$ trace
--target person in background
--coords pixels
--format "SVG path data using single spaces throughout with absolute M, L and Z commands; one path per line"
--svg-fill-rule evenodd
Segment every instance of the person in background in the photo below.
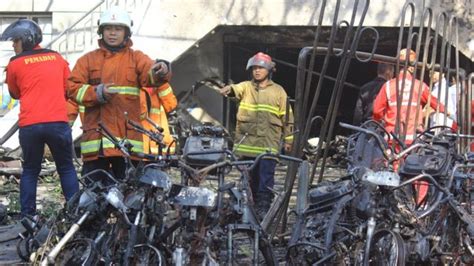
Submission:
M 1 35 L 0 41 L 13 41 L 13 47 L 16 55 L 10 59 L 7 69 L 6 81 L 11 97 L 20 100 L 19 129 L 19 139 L 23 157 L 23 170 L 20 180 L 20 203 L 22 216 L 36 216 L 36 205 L 37 183 L 44 155 L 45 143 L 49 147 L 59 174 L 63 193 L 67 202 L 79 190 L 79 186 L 72 158 L 72 136 L 68 121 L 66 106 L 66 83 L 70 73 L 68 63 L 57 52 L 46 49 L 42 49 L 39 45 L 42 40 L 42 31 L 36 22 L 26 19 L 20 19 L 9 25 Z
M 264 53 L 260 52 L 249 58 L 246 69 L 251 70 L 252 76 L 252 80 L 226 86 L 221 89 L 220 93 L 225 96 L 236 97 L 240 102 L 237 117 L 237 122 L 235 134 L 235 150 L 237 155 L 244 159 L 253 159 L 263 152 L 270 151 L 275 154 L 279 151 L 280 141 L 283 135 L 284 141 L 284 148 L 286 152 L 290 152 L 293 138 L 291 137 L 293 118 L 292 113 L 286 114 L 287 95 L 284 88 L 272 81 L 271 76 L 275 69 L 275 64 L 270 56 Z M 274 185 L 274 179 L 275 169 L 277 162 L 273 159 L 262 159 L 259 164 L 254 173 L 251 173 L 251 188 L 258 214 L 262 219 L 270 207 L 273 197 L 272 189 Z M 287 114 L 289 116 L 288 125 L 285 125 L 285 118 Z
M 430 97 L 430 106 L 434 109 L 438 108 L 438 102 L 436 98 L 430 94 L 428 86 L 422 81 L 417 79 L 413 75 L 415 69 L 412 65 L 416 62 L 416 55 L 414 51 L 410 49 L 404 49 L 400 51 L 399 60 L 403 66 L 407 60 L 409 62 L 407 68 L 402 67 L 398 75 L 398 79 L 394 78 L 388 81 L 383 85 L 374 102 L 373 109 L 373 117 L 375 121 L 382 122 L 389 133 L 395 133 L 396 136 L 407 145 L 411 145 L 416 137 L 417 131 L 423 131 L 423 114 L 422 107 L 427 104 Z M 417 197 L 417 203 L 422 202 L 427 194 L 429 184 L 425 181 L 416 181 L 414 184 L 418 193 Z M 398 117 L 400 124 L 399 132 L 396 132 L 396 122 Z M 439 110 L 444 113 L 444 105 L 439 104 Z M 394 162 L 394 168 L 396 172 L 398 169 L 398 162 Z M 398 102 L 397 95 L 401 95 L 401 102 Z M 417 111 L 419 119 L 415 122 Z M 418 105 L 418 98 L 419 96 L 421 105 Z
M 153 124 L 160 126 L 163 130 L 163 144 L 165 145 L 162 149 L 163 153 L 175 154 L 176 143 L 171 135 L 168 123 L 167 114 L 174 110 L 177 106 L 177 100 L 170 85 L 166 82 L 161 86 L 156 88 L 152 87 L 143 87 L 140 91 L 141 111 L 140 118 L 142 122 L 142 126 L 147 130 L 156 131 Z M 159 154 L 159 147 L 154 141 L 150 140 L 149 136 L 143 134 L 143 141 L 144 153 L 148 154 L 157 155 Z M 146 117 L 147 117 L 154 123 L 150 123 Z
M 104 124 L 116 139 L 127 139 L 133 145 L 132 152 L 144 153 L 143 140 L 143 135 L 137 131 L 129 129 L 126 125 L 126 120 L 129 119 L 135 122 L 141 121 L 141 113 L 140 88 L 145 87 L 159 88 L 169 81 L 171 74 L 171 65 L 165 60 L 153 60 L 142 52 L 131 48 L 133 44 L 131 38 L 132 20 L 127 12 L 115 6 L 101 14 L 99 22 L 99 48 L 79 58 L 71 74 L 68 84 L 68 96 L 79 105 L 84 106 L 83 132 L 81 143 L 81 154 L 84 161 L 82 175 L 97 169 L 102 169 L 110 172 L 118 179 L 126 177 L 126 164 L 120 151 L 116 149 L 111 141 L 102 135 L 98 127 L 98 123 Z M 135 161 L 140 158 L 132 157 Z
M 385 82 L 375 99 L 373 106 L 373 120 L 383 122 L 386 130 L 390 133 L 393 132 L 399 134 L 398 137 L 404 140 L 405 144 L 410 145 L 416 137 L 417 130 L 422 130 L 423 125 L 422 122 L 423 116 L 422 107 L 427 104 L 430 97 L 430 106 L 435 110 L 438 106 L 438 100 L 430 94 L 428 86 L 423 82 L 413 77 L 414 67 L 409 65 L 415 63 L 416 55 L 414 51 L 410 49 L 404 49 L 400 51 L 399 61 L 403 63 L 408 59 L 410 63 L 406 69 L 402 67 L 398 76 L 399 87 L 396 83 L 397 77 Z M 395 124 L 398 116 L 400 123 L 400 132 L 395 132 Z M 402 102 L 397 104 L 397 87 L 401 96 Z M 439 107 L 441 112 L 444 112 L 444 105 L 440 104 Z M 421 106 L 418 106 L 417 100 L 420 95 L 420 100 Z M 397 112 L 397 105 L 400 105 L 400 113 Z M 415 121 L 417 111 L 418 109 L 418 121 Z M 407 111 L 410 106 L 410 112 Z M 409 92 L 413 89 L 412 94 Z M 411 100 L 409 95 L 412 95 Z M 400 135 L 405 132 L 405 135 Z
M 382 63 L 377 63 L 377 77 L 373 80 L 365 84 L 360 88 L 354 112 L 353 121 L 353 125 L 359 125 L 368 120 L 372 119 L 373 113 L 373 104 L 374 100 L 381 88 L 384 83 L 388 80 L 392 79 L 394 74 L 394 70 L 393 66 L 388 64 Z
M 456 122 L 457 98 L 457 91 L 455 79 L 452 85 L 448 87 L 448 83 L 446 79 L 443 74 L 437 71 L 434 71 L 432 76 L 433 84 L 433 89 L 431 94 L 439 100 L 439 102 L 444 104 L 447 109 L 450 116 L 446 118 L 446 126 L 457 128 Z M 431 116 L 431 126 L 444 125 L 445 123 L 445 117 L 443 113 L 437 114 L 436 113 Z M 447 96 L 448 98 L 446 103 L 446 90 L 448 95 Z M 432 110 L 434 112 L 437 110 Z

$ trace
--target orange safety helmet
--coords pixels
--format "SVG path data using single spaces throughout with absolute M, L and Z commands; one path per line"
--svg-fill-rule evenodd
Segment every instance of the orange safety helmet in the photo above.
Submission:
M 276 64 L 272 60 L 272 58 L 268 55 L 264 53 L 260 52 L 259 52 L 249 59 L 246 68 L 246 70 L 248 70 L 253 66 L 259 66 L 263 67 L 269 71 L 270 72 L 272 72 L 274 69 Z
M 409 63 L 414 63 L 416 59 L 416 54 L 413 50 L 404 48 L 400 51 L 399 58 L 400 61 L 405 61 L 407 58 L 407 53 L 408 55 Z

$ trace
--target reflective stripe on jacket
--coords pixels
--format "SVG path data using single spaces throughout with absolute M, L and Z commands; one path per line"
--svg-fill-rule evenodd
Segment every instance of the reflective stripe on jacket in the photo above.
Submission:
M 167 114 L 176 108 L 177 104 L 177 100 L 169 83 L 165 83 L 161 86 L 156 88 L 148 87 L 143 88 L 140 90 L 141 114 L 141 123 L 144 128 L 148 130 L 156 130 L 146 119 L 146 115 L 156 124 L 163 128 L 164 140 L 166 147 L 163 148 L 163 153 L 167 152 L 169 148 L 171 154 L 175 154 L 175 146 L 176 146 L 170 133 L 167 116 Z M 155 142 L 150 140 L 148 136 L 144 134 L 143 137 L 143 152 L 149 154 L 158 154 L 158 146 Z
M 249 81 L 245 81 L 231 86 L 236 98 L 240 100 L 240 104 L 237 115 L 237 121 L 235 135 L 235 152 L 239 155 L 254 157 L 267 151 L 278 153 L 281 137 L 286 135 L 285 142 L 292 143 L 292 136 L 287 136 L 292 132 L 293 116 L 290 108 L 288 124 L 285 128 L 285 120 L 287 95 L 284 88 L 270 80 L 265 88 L 258 88 L 256 83 Z
M 437 108 L 438 102 L 436 98 L 429 93 L 428 85 L 413 78 L 409 72 L 406 72 L 405 82 L 403 82 L 403 71 L 399 75 L 399 84 L 398 88 L 399 92 L 402 96 L 402 100 L 400 108 L 400 130 L 399 134 L 403 133 L 406 126 L 406 134 L 403 138 L 407 144 L 411 144 L 416 135 L 415 124 L 416 113 L 418 109 L 418 119 L 417 123 L 418 128 L 423 126 L 422 122 L 423 116 L 422 107 L 427 104 L 429 96 L 431 97 L 430 104 L 431 108 Z M 374 120 L 379 121 L 383 120 L 385 123 L 385 127 L 388 132 L 394 132 L 397 116 L 397 91 L 396 79 L 394 78 L 384 84 L 381 89 L 374 102 L 373 111 L 373 116 Z M 417 99 L 421 91 L 420 105 L 417 107 Z M 410 92 L 413 87 L 413 94 L 410 102 Z M 444 106 L 440 105 L 441 112 L 444 112 Z M 410 113 L 407 114 L 408 108 L 410 105 Z M 402 83 L 405 86 L 402 88 Z
M 103 137 L 101 133 L 97 131 L 98 122 L 102 122 L 117 139 L 127 138 L 134 146 L 133 150 L 143 152 L 142 134 L 133 130 L 127 130 L 125 126 L 125 112 L 129 120 L 139 121 L 141 112 L 139 95 L 141 86 L 159 86 L 168 80 L 154 81 L 151 72 L 151 66 L 155 62 L 142 52 L 131 49 L 132 43 L 130 39 L 125 48 L 117 52 L 111 52 L 105 48 L 99 39 L 99 48 L 79 58 L 72 72 L 68 82 L 68 96 L 80 105 L 85 106 L 81 151 L 84 162 L 96 159 L 100 156 L 108 157 L 115 156 L 122 156 L 121 152 L 113 147 L 109 141 Z M 113 93 L 107 102 L 101 104 L 98 100 L 96 93 L 96 87 L 100 84 L 110 84 L 109 90 Z

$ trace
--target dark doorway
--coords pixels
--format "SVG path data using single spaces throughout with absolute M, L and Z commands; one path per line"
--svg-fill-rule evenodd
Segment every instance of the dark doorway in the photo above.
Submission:
M 294 99 L 298 58 L 300 50 L 306 46 L 312 46 L 314 35 L 314 27 L 305 27 L 297 26 L 291 27 L 227 26 L 224 35 L 224 80 L 236 83 L 250 79 L 250 73 L 244 69 L 248 59 L 257 52 L 261 51 L 270 55 L 277 64 L 276 71 L 273 75 L 273 80 L 284 87 L 289 97 Z M 356 60 L 352 60 L 347 77 L 337 117 L 337 122 L 346 122 L 351 123 L 358 92 L 360 86 L 376 77 L 376 62 L 362 63 Z M 340 59 L 336 57 L 330 59 L 327 75 L 324 81 L 320 99 L 317 106 L 317 115 L 325 116 L 327 111 L 332 89 L 334 85 L 334 79 L 337 75 L 340 65 Z M 392 56 L 396 55 L 398 32 L 400 28 L 389 28 L 379 27 L 378 31 L 380 36 L 376 51 L 377 54 Z M 226 101 L 224 105 L 224 112 L 229 112 L 224 117 L 224 124 L 232 131 L 235 126 L 236 102 Z M 368 36 L 360 40 L 358 50 L 367 52 L 371 51 L 374 41 L 372 37 Z M 468 74 L 471 70 L 472 62 L 461 54 L 460 59 L 460 67 L 465 69 Z M 322 46 L 324 46 L 324 40 L 328 39 L 330 28 L 323 28 L 322 33 Z M 315 72 L 319 72 L 324 56 L 317 56 Z M 314 93 L 319 77 L 315 76 L 311 88 Z M 337 127 L 335 134 L 345 134 L 349 133 Z M 341 36 L 336 42 L 336 47 L 344 42 Z M 429 80 L 426 75 L 425 80 Z

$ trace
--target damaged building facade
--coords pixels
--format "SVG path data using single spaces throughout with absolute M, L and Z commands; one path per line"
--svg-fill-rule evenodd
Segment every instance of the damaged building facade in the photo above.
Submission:
M 294 97 L 296 80 L 298 53 L 303 47 L 311 46 L 323 1 L 297 0 L 263 0 L 207 1 L 201 0 L 185 1 L 163 0 L 159 1 L 143 0 L 91 0 L 76 2 L 55 0 L 3 1 L 0 13 L 0 32 L 17 18 L 30 18 L 39 22 L 45 35 L 42 45 L 57 50 L 67 58 L 72 69 L 77 58 L 97 45 L 97 22 L 100 12 L 113 5 L 117 5 L 130 12 L 134 21 L 133 32 L 134 47 L 145 51 L 153 57 L 166 59 L 172 62 L 174 75 L 172 85 L 177 95 L 182 95 L 192 89 L 194 82 L 211 77 L 219 79 L 226 83 L 239 82 L 248 78 L 245 68 L 246 60 L 257 51 L 264 51 L 272 56 L 278 64 L 273 79 L 285 87 L 290 97 Z M 400 23 L 400 15 L 404 1 L 370 1 L 364 25 L 376 28 L 379 36 L 369 32 L 361 37 L 358 50 L 370 52 L 377 38 L 376 54 L 396 56 L 397 38 Z M 473 66 L 473 13 L 471 0 L 417 0 L 416 4 L 415 21 L 419 19 L 423 6 L 431 8 L 435 15 L 444 12 L 457 15 L 459 24 L 459 36 L 460 66 L 468 73 L 472 72 Z M 234 123 L 235 104 L 224 99 L 213 90 L 200 89 L 196 94 L 196 101 L 186 107 L 197 119 L 216 120 L 232 128 Z M 375 62 L 362 63 L 353 61 L 350 67 L 344 90 L 344 95 L 339 116 L 341 121 L 350 121 L 358 87 L 376 76 Z M 329 38 L 334 10 L 339 2 L 338 22 L 348 21 L 352 12 L 352 1 L 333 1 L 327 1 L 324 9 L 325 15 L 322 22 L 321 45 Z M 0 68 L 2 72 L 13 53 L 9 43 L 2 43 L 0 49 Z M 4 114 L 16 104 L 9 99 L 6 84 L 0 83 L 2 90 L 2 108 Z M 333 81 L 340 63 L 335 60 L 330 63 L 326 77 L 329 87 Z M 323 95 L 318 114 L 324 114 L 329 97 Z M 342 45 L 344 23 L 340 23 L 341 33 L 335 40 L 335 47 Z M 14 121 L 8 121 L 2 126 L 0 134 L 4 136 Z M 15 137 L 6 143 L 14 147 L 17 143 Z M 365 1 L 361 1 L 359 9 L 363 8 Z M 317 60 L 316 65 L 323 63 Z
M 215 264 L 270 265 L 285 261 L 292 265 L 331 264 L 368 265 L 370 261 L 386 265 L 423 262 L 455 262 L 462 258 L 467 266 L 474 262 L 472 205 L 472 180 L 473 156 L 471 117 L 474 46 L 472 0 L 355 1 L 343 0 L 237 0 L 231 1 L 177 0 L 88 0 L 80 2 L 45 0 L 17 1 L 5 0 L 0 11 L 0 33 L 19 17 L 36 20 L 45 34 L 42 46 L 60 52 L 73 68 L 77 58 L 97 47 L 97 20 L 102 11 L 116 5 L 130 12 L 134 21 L 132 36 L 134 47 L 154 57 L 172 62 L 173 74 L 171 84 L 179 100 L 176 114 L 169 114 L 170 129 L 183 153 L 148 155 L 134 151 L 130 135 L 114 136 L 100 121 L 94 129 L 110 141 L 110 149 L 118 148 L 126 162 L 125 177 L 104 171 L 99 178 L 92 177 L 94 171 L 80 174 L 81 190 L 56 214 L 44 223 L 42 215 L 22 218 L 19 230 L 23 235 L 9 233 L 8 239 L 18 241 L 16 253 L 25 261 L 41 261 L 45 265 L 79 260 L 142 264 L 161 264 L 163 259 L 174 265 L 195 265 L 194 260 L 207 258 Z M 270 54 L 277 66 L 272 78 L 286 89 L 294 116 L 294 131 L 280 138 L 280 149 L 286 136 L 293 140 L 287 154 L 259 149 L 256 160 L 240 160 L 230 146 L 238 103 L 221 95 L 219 88 L 248 79 L 247 60 L 258 51 Z M 383 122 L 369 121 L 361 125 L 351 125 L 355 103 L 360 87 L 376 77 L 376 68 L 380 61 L 394 65 L 397 76 L 382 87 L 388 96 L 382 102 L 397 113 Z M 455 80 L 457 115 L 451 116 L 446 109 L 426 112 L 420 106 L 421 93 L 412 98 L 418 78 L 433 87 L 433 73 L 438 70 Z M 10 99 L 6 84 L 0 83 L 2 91 L 2 115 L 0 119 L 0 154 L 18 147 L 18 103 Z M 251 190 L 249 185 L 256 177 L 248 173 L 258 167 L 260 159 L 277 159 L 276 189 L 266 193 L 275 199 L 263 214 L 255 212 L 266 198 Z M 22 161 L 16 160 L 0 166 L 9 168 L 8 179 L 0 180 L 16 189 Z M 127 108 L 124 124 L 161 144 L 160 128 L 147 130 L 129 120 Z M 444 123 L 416 135 L 431 114 L 444 114 Z M 8 41 L 0 46 L 0 68 L 2 72 L 13 52 Z M 189 120 L 209 121 L 221 125 L 182 126 Z M 50 161 L 46 160 L 42 172 L 49 179 L 56 169 L 46 169 Z M 75 121 L 73 133 L 75 138 L 81 134 L 80 121 Z M 256 116 L 270 105 L 260 104 L 253 108 Z M 445 126 L 447 117 L 457 121 L 457 128 Z M 421 194 L 421 185 L 430 187 L 430 197 Z M 133 164 L 134 154 L 148 161 Z M 416 86 L 429 96 L 429 87 Z M 394 131 L 386 127 L 393 117 Z M 263 135 L 269 134 L 268 128 L 261 125 Z M 77 159 L 75 168 L 80 169 L 82 163 Z M 243 244 L 240 235 L 251 240 Z M 37 57 L 38 62 L 53 58 Z M 40 195 L 48 198 L 51 190 Z M 59 205 L 47 202 L 43 207 Z M 391 94 L 390 83 L 397 90 Z M 103 137 L 99 143 L 104 151 Z

